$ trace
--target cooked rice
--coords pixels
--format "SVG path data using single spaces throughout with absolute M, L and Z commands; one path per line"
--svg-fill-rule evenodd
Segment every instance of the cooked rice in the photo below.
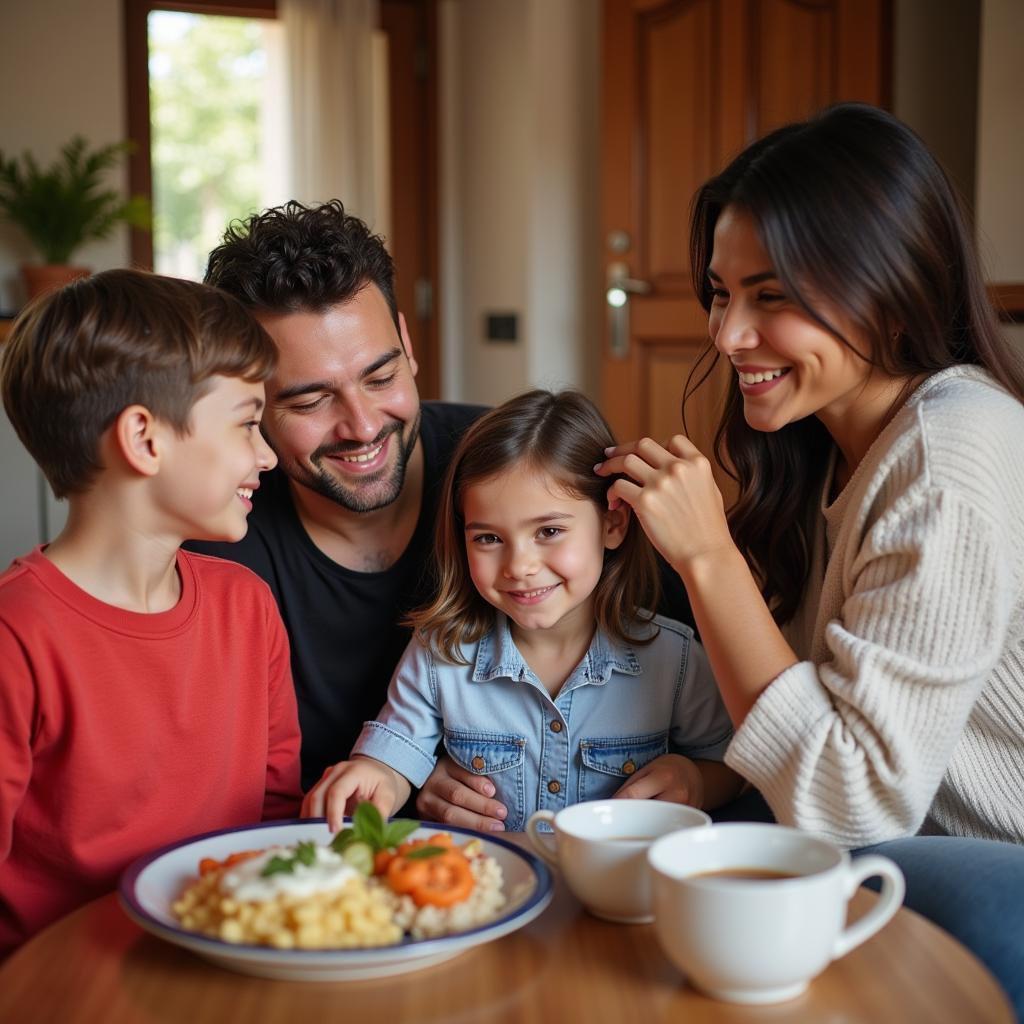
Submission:
M 398 896 L 379 878 L 351 878 L 339 889 L 298 897 L 280 894 L 270 901 L 242 901 L 220 890 L 222 870 L 212 871 L 189 884 L 171 908 L 184 928 L 229 942 L 272 946 L 278 948 L 362 948 L 395 945 L 407 934 L 416 939 L 462 932 L 491 920 L 505 903 L 502 870 L 494 859 L 485 855 L 470 856 L 470 866 L 476 883 L 468 898 L 448 908 L 431 906 L 417 907 L 409 895 Z

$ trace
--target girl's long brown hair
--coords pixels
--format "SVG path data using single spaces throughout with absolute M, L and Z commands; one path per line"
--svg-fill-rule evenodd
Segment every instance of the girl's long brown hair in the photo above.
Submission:
M 477 641 L 494 625 L 495 609 L 480 596 L 470 576 L 464 528 L 463 499 L 468 488 L 523 463 L 548 473 L 573 496 L 593 501 L 603 515 L 607 510 L 607 492 L 615 478 L 599 477 L 593 471 L 615 439 L 606 421 L 591 401 L 576 390 L 534 390 L 514 398 L 478 419 L 463 437 L 448 468 L 438 510 L 435 551 L 436 595 L 430 604 L 411 613 L 406 622 L 424 638 L 438 655 L 454 663 L 466 664 L 460 645 Z M 598 625 L 619 642 L 642 644 L 651 642 L 657 631 L 636 627 L 651 620 L 659 595 L 659 580 L 654 551 L 636 520 L 631 516 L 623 543 L 605 554 L 603 571 L 595 592 L 595 614 Z
M 825 295 L 873 345 L 867 360 L 895 376 L 910 378 L 960 364 L 982 365 L 1008 392 L 1024 400 L 1024 365 L 999 331 L 958 197 L 942 168 L 911 129 L 887 113 L 864 104 L 840 104 L 805 122 L 782 127 L 752 145 L 698 191 L 693 204 L 690 244 L 694 288 L 704 308 L 710 311 L 712 295 L 708 272 L 717 220 L 726 206 L 737 206 L 752 216 L 784 292 L 810 316 L 844 344 L 851 344 L 807 297 Z M 738 479 L 739 496 L 728 516 L 735 541 L 763 582 L 763 594 L 780 625 L 791 619 L 799 606 L 807 582 L 813 526 L 833 443 L 823 424 L 813 415 L 771 433 L 757 432 L 746 424 L 737 379 L 734 374 L 716 436 L 716 457 Z M 689 381 L 683 403 L 707 375 L 705 371 L 692 388 Z

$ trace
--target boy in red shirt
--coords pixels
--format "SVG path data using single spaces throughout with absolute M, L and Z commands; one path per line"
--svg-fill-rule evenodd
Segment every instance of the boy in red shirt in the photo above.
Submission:
M 296 814 L 299 800 L 299 735 L 287 640 L 271 592 L 255 574 L 234 563 L 181 551 L 183 539 L 236 540 L 245 535 L 252 492 L 276 459 L 259 432 L 265 381 L 276 362 L 274 344 L 236 299 L 207 285 L 117 269 L 82 280 L 35 304 L 20 317 L 0 355 L 0 387 L 8 417 L 57 494 L 70 502 L 66 527 L 52 543 L 16 560 L 0 578 L 0 958 L 43 926 L 114 886 L 120 871 L 138 855 L 191 834 Z

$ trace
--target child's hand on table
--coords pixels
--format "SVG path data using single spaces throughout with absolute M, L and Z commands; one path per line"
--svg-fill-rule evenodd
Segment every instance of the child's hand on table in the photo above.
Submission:
M 357 755 L 350 761 L 341 762 L 325 770 L 324 775 L 305 796 L 301 811 L 303 817 L 327 817 L 330 830 L 335 831 L 341 830 L 346 809 L 364 801 L 372 803 L 386 820 L 406 802 L 412 790 L 406 779 L 388 766 L 374 759 Z
M 699 808 L 704 804 L 704 780 L 698 765 L 691 759 L 679 754 L 665 754 L 653 760 L 633 774 L 615 794 L 615 798 L 634 799 L 656 799 L 684 804 Z

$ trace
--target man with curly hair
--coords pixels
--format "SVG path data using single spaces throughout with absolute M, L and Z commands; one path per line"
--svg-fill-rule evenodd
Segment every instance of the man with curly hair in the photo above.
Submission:
M 269 381 L 262 431 L 280 461 L 254 495 L 247 537 L 235 544 L 197 544 L 198 549 L 243 563 L 266 580 L 275 595 L 289 635 L 302 734 L 302 783 L 307 790 L 328 766 L 347 757 L 364 721 L 374 718 L 384 702 L 389 678 L 411 634 L 400 620 L 430 595 L 429 559 L 440 483 L 456 442 L 482 407 L 419 400 L 415 379 L 417 364 L 405 319 L 395 306 L 393 262 L 381 239 L 336 200 L 316 207 L 291 202 L 232 225 L 210 257 L 205 281 L 241 299 L 272 337 L 280 359 Z M 452 799 L 474 805 L 453 818 L 464 824 L 499 828 L 504 808 L 487 798 L 488 780 L 473 779 L 474 794 L 440 768 L 435 797 L 421 796 L 421 814 L 452 818 Z

